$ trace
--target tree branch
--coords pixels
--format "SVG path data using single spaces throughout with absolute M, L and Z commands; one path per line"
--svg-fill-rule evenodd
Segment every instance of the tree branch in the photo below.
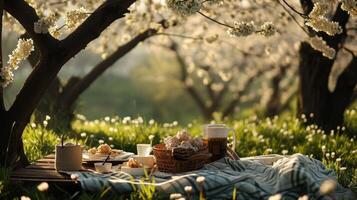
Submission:
M 47 47 L 55 46 L 57 45 L 59 41 L 51 36 L 49 33 L 43 34 L 39 34 L 34 32 L 34 23 L 38 21 L 39 19 L 38 14 L 37 16 L 36 11 L 23 0 L 5 0 L 4 3 L 4 7 L 6 11 L 12 15 L 15 19 L 19 21 L 19 22 L 34 41 L 34 42 L 41 52 L 41 54 L 45 54 L 50 49 Z
M 125 13 L 128 13 L 128 7 L 133 4 L 136 0 L 107 0 L 93 13 L 73 32 L 63 40 L 61 41 L 61 45 L 63 59 L 66 61 L 78 53 L 78 52 L 86 47 L 88 43 L 99 37 L 102 31 L 106 29 L 109 25 L 117 19 L 123 17 Z
M 135 0 L 108 0 L 92 14 L 71 34 L 64 40 L 60 42 L 54 39 L 48 34 L 38 34 L 34 33 L 33 26 L 38 19 L 34 9 L 30 7 L 27 3 L 22 0 L 9 0 L 4 2 L 6 10 L 20 22 L 35 41 L 37 45 L 45 47 L 43 49 L 48 51 L 41 51 L 41 58 L 38 64 L 27 79 L 24 85 L 10 109 L 11 117 L 17 121 L 21 121 L 28 120 L 44 93 L 56 76 L 59 71 L 65 63 L 82 49 L 90 42 L 100 35 L 100 33 L 115 20 L 129 11 L 127 9 Z M 44 56 L 45 52 L 49 55 Z
M 271 70 L 269 69 L 271 68 L 267 69 L 260 70 L 248 78 L 246 82 L 244 84 L 243 88 L 237 92 L 236 97 L 231 101 L 223 112 L 223 117 L 226 117 L 233 114 L 234 110 L 236 106 L 240 101 L 241 96 L 245 93 L 250 89 L 250 85 L 262 75 L 267 71 Z
M 117 50 L 110 55 L 110 56 L 103 60 L 94 67 L 90 72 L 77 82 L 71 90 L 63 94 L 62 99 L 65 107 L 70 107 L 87 88 L 101 75 L 118 60 L 124 56 L 133 49 L 141 42 L 157 33 L 156 29 L 149 29 L 138 35 L 125 44 L 117 48 Z
M 203 99 L 199 94 L 195 88 L 194 89 L 193 85 L 187 83 L 188 76 L 187 67 L 185 62 L 181 55 L 179 53 L 177 48 L 177 44 L 173 42 L 170 48 L 175 54 L 175 56 L 178 62 L 180 69 L 181 75 L 180 79 L 185 89 L 190 95 L 200 109 L 201 111 L 205 116 L 207 118 L 209 113 L 207 111 L 208 109 Z
M 212 101 L 212 104 L 210 109 L 212 112 L 218 110 L 218 109 L 220 106 L 223 99 L 223 98 L 228 91 L 230 82 L 233 80 L 231 78 L 228 82 L 224 83 L 224 87 L 223 88 L 216 96 Z

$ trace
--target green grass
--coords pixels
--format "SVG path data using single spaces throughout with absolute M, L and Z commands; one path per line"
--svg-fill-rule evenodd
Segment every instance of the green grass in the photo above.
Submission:
M 234 121 L 215 121 L 218 123 L 225 123 L 234 128 L 236 132 L 237 140 L 236 152 L 242 157 L 266 154 L 288 154 L 301 153 L 322 161 L 327 167 L 335 170 L 340 183 L 356 192 L 357 190 L 357 147 L 356 138 L 351 136 L 357 134 L 357 114 L 356 109 L 346 111 L 346 121 L 344 127 L 340 127 L 332 133 L 324 133 L 315 126 L 303 126 L 304 117 L 298 119 L 293 117 L 258 119 L 254 116 L 244 120 Z M 135 152 L 137 143 L 149 143 L 149 136 L 154 135 L 153 144 L 157 144 L 165 137 L 169 135 L 174 135 L 179 130 L 184 128 L 194 135 L 201 135 L 202 131 L 202 123 L 194 122 L 187 124 L 178 124 L 174 122 L 163 124 L 159 124 L 153 121 L 146 121 L 140 118 L 136 119 L 132 119 L 115 117 L 107 117 L 102 119 L 91 121 L 87 121 L 83 116 L 79 116 L 73 123 L 73 131 L 67 134 L 68 139 L 77 141 L 90 147 L 98 145 L 101 140 L 117 148 Z M 59 142 L 59 135 L 48 129 L 43 125 L 37 124 L 36 126 L 32 124 L 27 127 L 23 136 L 26 154 L 30 160 L 35 160 L 47 154 L 53 152 L 54 146 Z M 133 199 L 151 199 L 154 189 L 148 188 L 143 193 L 137 192 L 122 198 Z M 80 199 L 94 199 L 101 198 L 101 195 L 108 195 L 105 197 L 110 198 L 110 193 L 106 192 L 103 194 L 81 194 Z M 3 180 L 0 185 L 1 192 L 6 185 Z M 26 194 L 31 195 L 36 194 L 31 192 Z M 50 119 L 47 123 L 51 123 Z

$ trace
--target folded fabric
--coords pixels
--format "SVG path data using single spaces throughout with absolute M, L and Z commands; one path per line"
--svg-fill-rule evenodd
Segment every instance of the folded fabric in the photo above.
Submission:
M 226 158 L 205 165 L 203 169 L 191 172 L 179 174 L 171 174 L 156 172 L 153 174 L 155 182 L 143 182 L 141 179 L 122 172 L 109 174 L 79 173 L 79 181 L 83 190 L 93 192 L 97 192 L 106 187 L 111 187 L 112 191 L 118 194 L 129 193 L 142 187 L 155 186 L 157 192 L 164 196 L 168 196 L 173 193 L 180 193 L 185 196 L 184 186 L 192 186 L 193 198 L 197 199 L 201 187 L 196 181 L 197 177 L 201 176 L 205 177 L 203 188 L 206 199 L 232 199 L 233 190 L 237 191 L 236 199 L 268 199 L 271 195 L 280 194 L 283 199 L 295 199 L 306 194 L 311 199 L 320 199 L 325 200 L 334 199 L 330 196 L 325 196 L 320 194 L 320 187 L 323 182 L 330 179 L 336 180 L 334 172 L 328 169 L 319 161 L 305 156 L 301 154 L 295 154 L 289 157 L 275 156 L 272 161 L 277 161 L 271 165 L 265 165 L 258 161 L 261 160 L 267 161 L 267 157 L 262 157 L 265 159 L 251 159 L 233 160 Z M 349 190 L 337 184 L 336 190 L 333 196 L 337 199 L 356 199 L 356 196 Z

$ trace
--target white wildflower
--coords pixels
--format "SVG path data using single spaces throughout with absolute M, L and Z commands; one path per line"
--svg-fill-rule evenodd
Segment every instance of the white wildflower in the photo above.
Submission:
M 309 200 L 309 199 L 308 195 L 304 195 L 300 197 L 299 196 L 298 200 Z
M 36 126 L 36 123 L 31 123 L 31 127 L 34 128 L 36 128 L 37 124 Z
M 46 121 L 48 121 L 52 118 L 48 115 L 46 115 L 45 118 Z
M 48 121 L 44 120 L 43 123 L 44 127 L 47 127 L 48 123 Z
M 182 197 L 183 196 L 179 193 L 173 193 L 171 194 L 170 195 L 170 200 L 174 200 Z
M 137 118 L 137 120 L 139 124 L 143 124 L 144 122 L 143 118 L 140 116 Z
M 156 121 L 152 119 L 150 120 L 149 121 L 149 125 L 153 125 L 155 122 Z
M 337 162 L 341 162 L 343 160 L 341 158 L 337 158 L 336 161 Z
M 318 51 L 319 51 L 326 57 L 330 59 L 332 59 L 334 58 L 336 53 L 334 49 L 328 46 L 324 40 L 320 37 L 316 36 L 314 37 L 310 37 L 308 41 L 312 48 L 313 48 Z
M 282 199 L 282 195 L 280 194 L 276 194 L 274 195 L 269 197 L 268 200 L 281 200 Z
M 196 182 L 200 184 L 203 184 L 205 180 L 205 177 L 204 176 L 200 176 L 196 178 Z
M 84 132 L 83 132 L 79 135 L 84 138 L 84 136 L 85 138 L 87 134 Z
M 329 179 L 327 180 L 326 180 L 321 184 L 320 189 L 320 191 L 319 189 L 321 195 L 326 195 L 330 194 L 335 191 L 337 184 L 334 180 Z
M 193 14 L 200 10 L 202 5 L 201 5 L 200 1 L 196 0 L 168 0 L 166 1 L 168 8 L 169 8 L 173 10 L 175 12 L 179 14 L 184 16 L 188 16 Z
M 285 155 L 289 154 L 288 153 L 288 150 L 282 150 L 282 154 Z
M 99 144 L 103 144 L 104 142 L 105 141 L 101 139 L 99 140 L 98 141 Z
M 153 140 L 155 136 L 153 135 L 149 135 L 149 137 L 148 137 L 151 142 Z
M 185 186 L 184 189 L 187 193 L 192 193 L 192 186 Z
M 346 167 L 340 167 L 339 171 L 340 169 L 340 171 L 344 171 L 348 168 Z
M 124 117 L 122 121 L 123 124 L 127 124 L 131 121 L 131 117 L 127 116 L 129 117 Z
M 27 196 L 22 196 L 21 195 L 20 200 L 31 200 L 31 198 Z
M 47 182 L 44 182 L 40 183 L 37 187 L 37 189 L 41 192 L 47 191 L 49 187 L 49 184 Z

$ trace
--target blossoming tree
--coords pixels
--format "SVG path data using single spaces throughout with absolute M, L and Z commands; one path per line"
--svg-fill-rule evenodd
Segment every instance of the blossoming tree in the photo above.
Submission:
M 308 123 L 315 123 L 326 130 L 332 129 L 343 123 L 343 115 L 346 108 L 351 102 L 356 87 L 357 79 L 356 54 L 354 49 L 353 39 L 355 35 L 355 21 L 352 17 L 356 16 L 357 4 L 356 0 L 336 0 L 332 1 L 318 0 L 314 1 L 310 0 L 300 0 L 300 6 L 302 11 L 299 11 L 297 2 L 289 2 L 285 0 L 269 1 L 267 4 L 283 8 L 290 17 L 290 22 L 295 23 L 300 27 L 306 38 L 301 43 L 299 52 L 300 56 L 299 73 L 300 82 L 299 87 L 299 113 L 314 116 L 308 119 Z M 240 20 L 232 25 L 219 21 L 222 16 L 212 13 L 213 18 L 203 12 L 206 8 L 205 1 L 203 3 L 197 0 L 188 1 L 172 0 L 168 0 L 169 7 L 182 15 L 190 15 L 199 14 L 225 27 L 229 34 L 239 37 L 248 36 L 256 33 L 265 35 L 269 35 L 274 28 L 273 24 L 267 23 L 259 27 L 252 22 Z M 332 70 L 335 65 L 341 65 L 342 61 L 343 69 L 336 81 L 335 87 L 329 89 L 329 79 Z M 232 8 L 241 8 L 236 2 L 227 1 L 223 1 L 223 6 L 228 13 Z M 244 3 L 249 7 L 259 1 L 242 1 L 237 3 L 240 4 Z
M 7 164 L 14 167 L 18 164 L 26 164 L 27 160 L 24 154 L 21 136 L 25 127 L 29 120 L 31 115 L 48 87 L 55 78 L 57 74 L 64 64 L 95 39 L 109 26 L 117 19 L 124 17 L 124 14 L 129 12 L 128 9 L 134 2 L 134 0 L 109 0 L 98 3 L 99 5 L 94 7 L 92 12 L 86 14 L 84 18 L 82 13 L 70 12 L 67 16 L 68 21 L 66 23 L 70 28 L 72 20 L 85 19 L 84 21 L 64 38 L 60 40 L 56 38 L 56 32 L 60 28 L 52 28 L 51 35 L 46 28 L 47 20 L 43 21 L 34 8 L 27 2 L 23 0 L 5 0 L 1 9 L 4 10 L 20 23 L 31 39 L 23 40 L 19 40 L 18 45 L 10 57 L 10 62 L 1 68 L 1 83 L 3 87 L 12 81 L 12 72 L 20 61 L 26 58 L 33 49 L 32 42 L 39 51 L 40 57 L 36 66 L 31 73 L 10 108 L 6 109 L 3 103 L 3 96 L 1 92 L 0 118 L 1 124 L 0 123 L 1 138 L 0 147 L 1 157 L 5 158 L 0 161 L 1 165 Z
M 176 24 L 179 20 L 176 16 L 172 14 L 168 8 L 163 5 L 164 2 L 148 0 L 138 0 L 134 5 L 129 8 L 130 12 L 120 21 L 113 23 L 110 28 L 106 29 L 97 40 L 93 41 L 89 46 L 90 50 L 101 55 L 103 59 L 92 68 L 88 73 L 81 77 L 73 76 L 66 82 L 57 77 L 52 84 L 42 99 L 35 112 L 35 121 L 42 122 L 47 114 L 51 114 L 53 122 L 51 128 L 58 130 L 66 130 L 70 128 L 70 122 L 73 117 L 73 113 L 76 107 L 75 103 L 81 94 L 106 71 L 109 67 L 113 66 L 115 62 L 123 57 L 140 43 L 153 36 L 160 35 L 165 35 L 164 30 Z M 87 6 L 89 5 L 75 4 L 78 8 L 73 11 L 67 12 L 67 19 L 71 17 L 77 17 L 72 12 L 76 12 L 78 16 L 86 16 L 89 12 L 81 6 Z M 78 20 L 67 20 L 66 26 L 69 30 L 78 24 Z M 36 65 L 38 58 L 38 53 L 33 53 L 29 59 L 32 66 Z M 67 30 L 61 30 L 56 33 L 59 38 L 61 34 L 66 34 Z M 47 10 L 54 10 L 54 5 L 48 5 Z M 57 27 L 53 24 L 45 23 L 46 26 Z M 38 25 L 37 29 L 41 30 L 40 25 Z

